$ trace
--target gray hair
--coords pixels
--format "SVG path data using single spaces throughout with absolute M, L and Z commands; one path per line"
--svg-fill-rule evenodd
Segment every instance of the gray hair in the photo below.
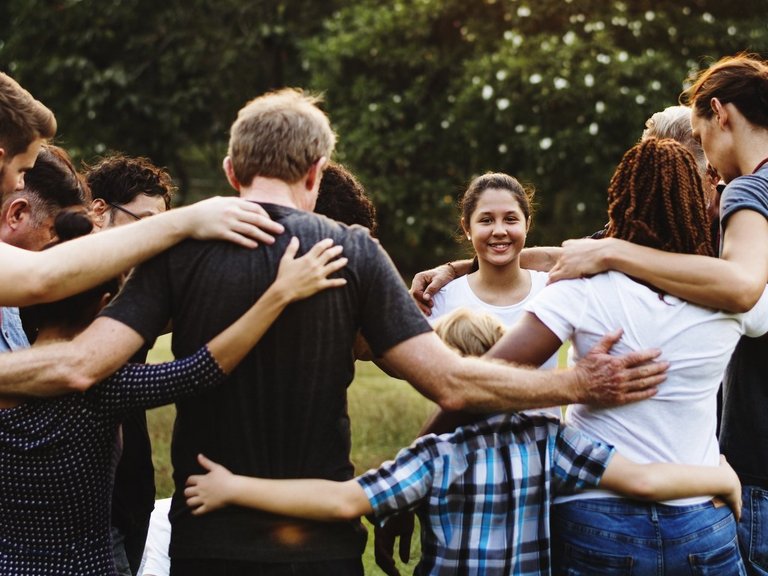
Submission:
M 642 140 L 652 137 L 663 139 L 669 138 L 677 141 L 684 145 L 693 155 L 699 168 L 699 172 L 703 177 L 706 173 L 707 163 L 702 147 L 699 142 L 693 138 L 691 122 L 691 110 L 688 106 L 677 105 L 668 107 L 661 111 L 653 114 L 646 122 L 642 136 Z

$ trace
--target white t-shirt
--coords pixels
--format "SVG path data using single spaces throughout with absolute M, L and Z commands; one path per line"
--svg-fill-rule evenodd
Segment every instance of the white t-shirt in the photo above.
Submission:
M 472 290 L 468 281 L 468 276 L 463 276 L 449 283 L 433 296 L 433 308 L 428 320 L 432 325 L 440 317 L 458 308 L 464 307 L 469 309 L 488 313 L 496 317 L 507 327 L 514 325 L 524 310 L 524 306 L 546 286 L 548 275 L 544 272 L 527 270 L 531 277 L 531 288 L 529 294 L 520 302 L 507 306 L 496 306 L 482 301 Z M 557 353 L 542 364 L 541 368 L 557 368 Z
M 625 331 L 611 352 L 618 355 L 655 347 L 662 351 L 661 359 L 671 362 L 666 378 L 656 396 L 640 402 L 604 409 L 581 405 L 569 406 L 566 417 L 567 423 L 604 442 L 614 445 L 622 455 L 638 462 L 672 462 L 697 465 L 719 465 L 719 450 L 716 438 L 716 394 L 729 359 L 741 335 L 758 336 L 768 331 L 768 297 L 765 292 L 755 308 L 744 314 L 732 314 L 710 310 L 668 295 L 661 296 L 656 292 L 618 272 L 608 272 L 591 278 L 561 281 L 547 287 L 526 307 L 563 341 L 570 338 L 578 356 L 583 357 L 603 335 L 620 327 Z M 589 491 L 576 496 L 559 498 L 555 501 L 615 495 L 604 491 Z M 676 505 L 683 505 L 707 500 L 699 498 L 670 502 Z
M 150 523 L 141 564 L 138 571 L 138 576 L 168 576 L 170 572 L 170 565 L 169 548 L 171 532 L 171 526 L 168 517 L 172 498 L 155 500 L 155 506 L 150 518 Z

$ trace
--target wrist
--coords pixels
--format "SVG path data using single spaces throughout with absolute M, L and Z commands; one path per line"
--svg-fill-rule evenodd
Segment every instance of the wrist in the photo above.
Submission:
M 447 261 L 445 265 L 450 271 L 450 273 L 453 277 L 454 279 L 458 278 L 459 275 L 454 265 L 453 261 Z

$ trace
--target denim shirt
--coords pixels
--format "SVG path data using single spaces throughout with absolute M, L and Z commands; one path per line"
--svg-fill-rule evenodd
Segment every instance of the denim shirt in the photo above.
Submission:
M 23 329 L 18 308 L 12 307 L 3 307 L 1 312 L 3 317 L 0 323 L 0 352 L 7 352 L 27 348 L 31 345 L 30 344 Z

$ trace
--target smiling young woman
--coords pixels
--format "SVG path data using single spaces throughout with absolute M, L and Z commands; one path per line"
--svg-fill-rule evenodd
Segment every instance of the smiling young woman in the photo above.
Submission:
M 430 322 L 460 307 L 490 313 L 507 326 L 513 325 L 522 312 L 525 303 L 546 286 L 547 277 L 545 273 L 520 268 L 520 253 L 525 246 L 526 238 L 532 219 L 532 191 L 526 189 L 513 177 L 503 173 L 488 173 L 472 180 L 459 203 L 461 213 L 460 223 L 463 236 L 470 242 L 477 257 L 477 270 L 448 284 L 435 295 Z M 544 367 L 555 367 L 558 359 L 554 356 L 545 363 Z

